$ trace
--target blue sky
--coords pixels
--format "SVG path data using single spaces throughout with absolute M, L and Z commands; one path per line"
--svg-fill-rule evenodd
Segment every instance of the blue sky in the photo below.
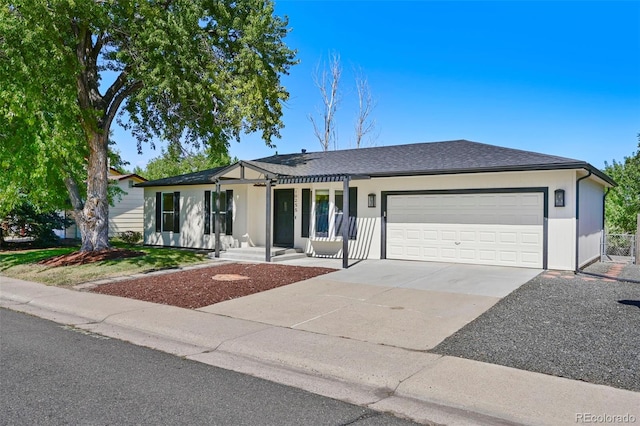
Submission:
M 320 94 L 312 79 L 317 64 L 332 52 L 340 54 L 343 70 L 341 85 L 342 99 L 337 117 L 339 148 L 353 147 L 353 124 L 357 113 L 354 74 L 356 67 L 366 76 L 377 105 L 372 117 L 376 120 L 376 146 L 423 142 L 462 139 L 580 159 L 602 169 L 605 161 L 621 160 L 636 150 L 640 131 L 640 2 L 552 1 L 446 1 L 312 1 L 276 0 L 276 14 L 288 16 L 291 32 L 285 42 L 298 51 L 299 62 L 282 81 L 291 94 L 283 116 L 285 127 L 275 149 L 270 149 L 255 135 L 244 136 L 240 143 L 231 142 L 230 154 L 241 159 L 253 159 L 278 153 L 321 150 L 308 117 L 321 106 Z M 145 146 L 143 155 L 137 155 L 134 139 L 123 130 L 115 129 L 114 137 L 123 156 L 133 166 L 142 165 L 160 153 Z

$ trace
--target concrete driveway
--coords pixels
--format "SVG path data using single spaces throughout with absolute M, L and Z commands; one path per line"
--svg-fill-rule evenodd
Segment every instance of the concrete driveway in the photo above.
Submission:
M 198 310 L 279 326 L 416 350 L 428 350 L 483 313 L 505 296 L 539 274 L 541 270 L 517 268 L 387 260 L 368 260 L 354 264 L 350 268 L 265 292 L 205 307 Z

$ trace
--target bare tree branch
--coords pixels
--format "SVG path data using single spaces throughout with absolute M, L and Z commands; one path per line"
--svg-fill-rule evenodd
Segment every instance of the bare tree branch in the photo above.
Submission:
M 366 77 L 361 72 L 357 72 L 355 80 L 357 93 L 359 109 L 356 117 L 355 128 L 355 136 L 356 148 L 360 148 L 363 143 L 363 138 L 374 130 L 376 124 L 375 120 L 371 118 L 371 114 L 377 103 L 373 97 Z
M 310 113 L 308 117 L 312 124 L 314 129 L 314 133 L 321 145 L 324 151 L 328 151 L 332 143 L 337 149 L 337 144 L 335 128 L 335 113 L 340 102 L 339 83 L 342 72 L 342 68 L 340 64 L 340 55 L 334 52 L 330 54 L 328 64 L 324 64 L 320 70 L 320 64 L 316 67 L 316 71 L 313 77 L 314 83 L 320 91 L 322 101 L 322 105 L 320 115 L 322 119 L 321 123 L 316 122 L 316 120 Z

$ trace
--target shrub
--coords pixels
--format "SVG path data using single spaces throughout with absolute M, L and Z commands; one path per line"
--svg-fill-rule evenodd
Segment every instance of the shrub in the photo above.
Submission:
M 141 241 L 142 239 L 142 235 L 140 232 L 134 231 L 128 230 L 130 231 L 126 231 L 119 233 L 119 235 L 120 239 L 125 243 L 131 245 L 135 244 Z

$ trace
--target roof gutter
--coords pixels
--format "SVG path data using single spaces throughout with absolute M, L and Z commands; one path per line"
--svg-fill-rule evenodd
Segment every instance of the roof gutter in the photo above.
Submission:
M 580 201 L 579 197 L 580 191 L 580 181 L 588 178 L 592 175 L 592 171 L 589 169 L 587 169 L 588 173 L 587 175 L 577 179 L 576 182 L 576 213 L 575 240 L 575 272 L 577 275 L 580 271 L 579 264 L 579 221 Z
M 380 172 L 368 173 L 373 178 L 381 178 L 403 176 L 447 175 L 452 174 L 492 173 L 497 172 L 514 172 L 537 171 L 567 170 L 574 169 L 581 169 L 589 172 L 590 175 L 596 176 L 611 186 L 617 186 L 616 182 L 596 168 L 585 162 L 574 162 L 570 163 L 546 164 L 535 165 L 515 166 L 489 167 L 468 168 L 460 169 L 413 170 L 402 172 Z

